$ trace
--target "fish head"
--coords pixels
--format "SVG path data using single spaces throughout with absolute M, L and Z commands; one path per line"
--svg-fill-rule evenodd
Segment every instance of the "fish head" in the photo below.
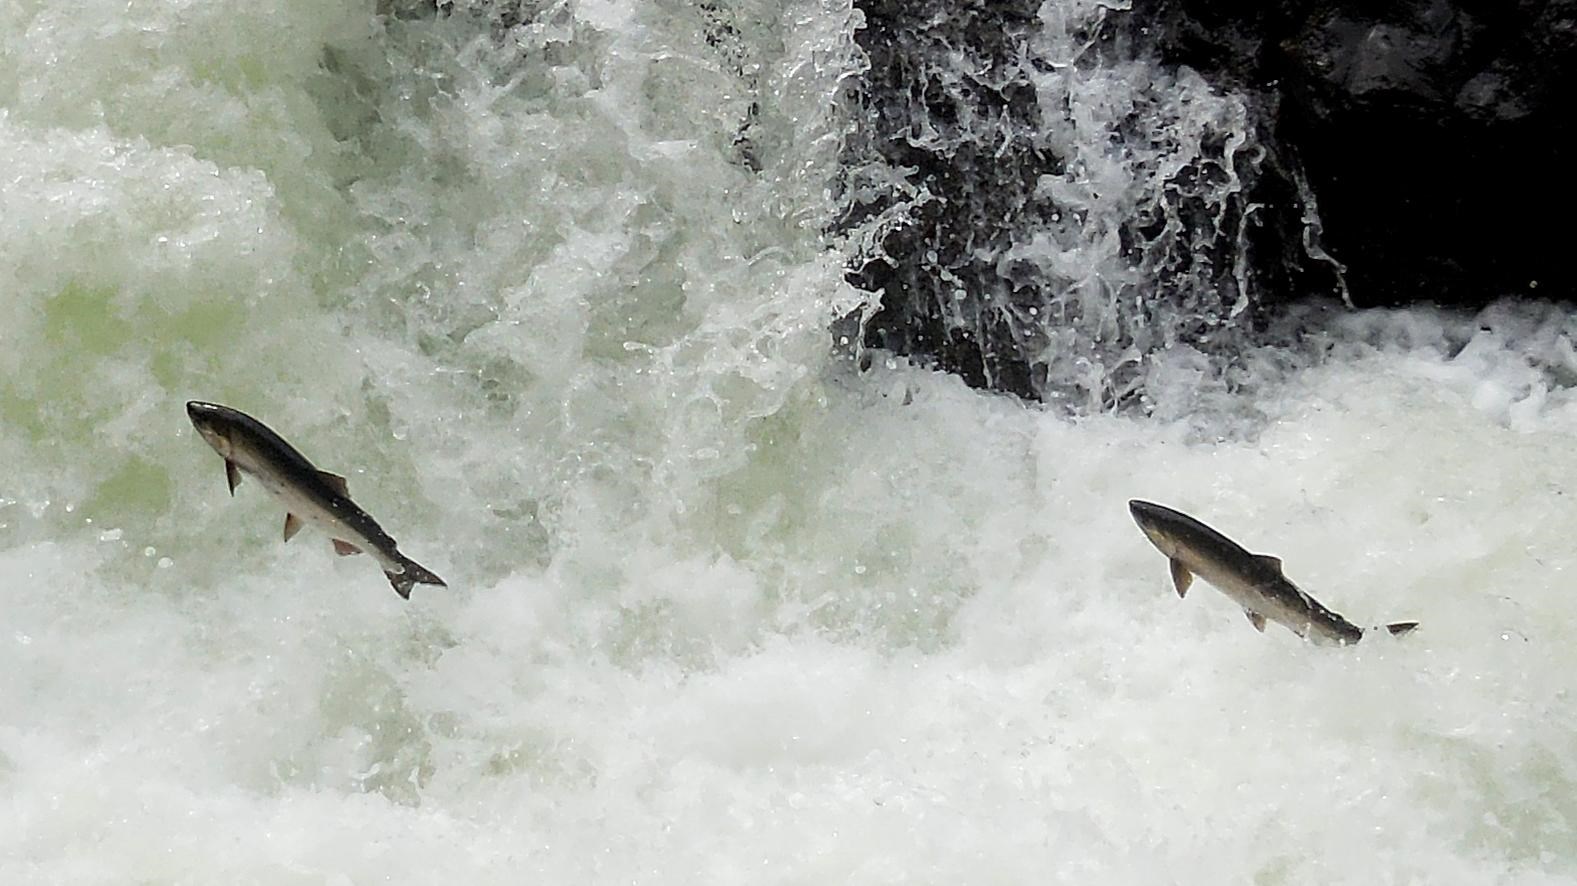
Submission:
M 236 447 L 234 433 L 237 427 L 234 410 L 215 404 L 198 401 L 189 401 L 186 407 L 189 418 L 200 435 L 213 449 L 226 459 L 232 458 Z
M 1130 513 L 1141 530 L 1157 549 L 1171 558 L 1176 555 L 1181 546 L 1178 542 L 1172 529 L 1176 525 L 1178 513 L 1170 509 L 1150 502 L 1135 499 L 1129 502 Z

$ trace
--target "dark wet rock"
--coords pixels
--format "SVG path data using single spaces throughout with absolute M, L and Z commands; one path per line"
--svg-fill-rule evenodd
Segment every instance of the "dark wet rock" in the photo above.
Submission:
M 1246 143 L 1178 170 L 1165 191 L 1183 196 L 1154 218 L 1137 218 L 1121 227 L 1125 253 L 1151 279 L 1149 288 L 1113 292 L 1114 304 L 1140 297 L 1157 316 L 1168 307 L 1200 317 L 1196 325 L 1175 319 L 1161 334 L 1130 333 L 1132 317 L 1120 317 L 1115 332 L 1081 355 L 1113 373 L 1130 354 L 1181 343 L 1205 351 L 1232 338 L 1221 333 L 1223 313 L 1239 328 L 1251 328 L 1284 302 L 1337 294 L 1359 306 L 1419 302 L 1477 306 L 1519 291 L 1570 298 L 1577 278 L 1566 259 L 1564 214 L 1577 202 L 1570 116 L 1577 56 L 1577 0 L 1431 0 L 1390 4 L 1232 0 L 1135 0 L 1133 9 L 1105 17 L 1088 34 L 1093 71 L 1107 61 L 1153 56 L 1169 71 L 1189 69 L 1249 101 Z M 1034 57 L 1042 3 L 966 0 L 856 0 L 868 22 L 857 38 L 870 58 L 858 148 L 880 157 L 904 187 L 883 189 L 857 179 L 847 184 L 850 226 L 878 215 L 905 198 L 914 201 L 905 223 L 893 226 L 850 276 L 855 284 L 880 294 L 880 309 L 866 322 L 866 344 L 923 358 L 978 385 L 1034 397 L 1056 393 L 1046 370 L 1071 343 L 1044 322 L 1022 322 L 1030 308 L 1056 312 L 1069 281 L 1048 279 L 1041 268 L 1001 260 L 1065 209 L 1034 187 L 1037 179 L 1062 172 L 1069 158 L 1033 135 L 1045 117 L 1032 81 L 1058 60 Z M 964 138 L 959 131 L 984 119 L 999 120 L 1000 138 Z M 1242 189 L 1227 200 L 1208 191 L 1222 173 L 1239 180 Z M 1142 141 L 1164 121 L 1119 126 L 1122 138 Z
M 1349 292 L 1357 305 L 1425 301 L 1474 306 L 1537 287 L 1539 293 L 1570 297 L 1577 278 L 1565 258 L 1565 226 L 1547 222 L 1577 199 L 1571 117 L 1577 82 L 1577 3 L 1572 0 L 1433 0 L 1387 4 L 1347 2 L 1256 3 L 1245 0 L 1146 0 L 1132 14 L 1151 23 L 1163 59 L 1196 67 L 1219 81 L 1262 92 L 1276 109 L 1269 122 L 1283 151 L 1300 163 L 1318 203 L 1328 250 L 1346 266 Z
M 872 62 L 862 90 L 865 113 L 852 166 L 873 160 L 904 179 L 904 186 L 892 190 L 876 183 L 862 194 L 856 182 L 844 226 L 854 228 L 901 202 L 910 202 L 903 221 L 887 232 L 868 261 L 851 272 L 851 280 L 862 289 L 881 294 L 881 306 L 866 325 L 866 344 L 898 353 L 931 359 L 974 384 L 1032 396 L 1040 383 L 1025 352 L 1035 346 L 1012 324 L 1010 315 L 1038 304 L 1030 280 L 1002 279 L 991 260 L 978 260 L 976 254 L 999 254 L 1014 230 L 1056 212 L 1056 206 L 1034 194 L 1039 175 L 1060 170 L 1061 160 L 1030 138 L 1014 137 L 1038 126 L 1032 85 L 1021 76 L 994 82 L 979 73 L 1003 69 L 1019 54 L 1034 23 L 1039 0 L 949 3 L 869 0 L 861 5 L 868 21 L 856 37 Z M 978 120 L 1002 120 L 1001 135 L 982 139 L 970 130 Z M 991 301 L 1015 306 L 1006 310 L 989 310 Z
M 1083 404 L 1112 404 L 1139 390 L 1142 354 L 1179 341 L 1200 349 L 1227 346 L 1229 328 L 1247 326 L 1250 290 L 1282 287 L 1307 264 L 1301 222 L 1288 227 L 1251 217 L 1255 195 L 1276 188 L 1292 200 L 1293 181 L 1274 172 L 1249 119 L 1196 120 L 1162 131 L 1161 119 L 1190 115 L 1159 83 L 1125 81 L 1115 89 L 1133 89 L 1093 121 L 1072 104 L 1064 70 L 1096 70 L 1141 51 L 1126 23 L 1101 14 L 1048 27 L 1040 0 L 864 0 L 865 27 L 855 35 L 871 63 L 857 98 L 859 129 L 849 143 L 842 229 L 856 229 L 889 212 L 894 216 L 849 275 L 855 285 L 879 295 L 879 308 L 865 321 L 865 343 L 957 372 L 971 384 L 1035 398 L 1073 397 Z M 1329 265 L 1315 272 L 1331 287 Z

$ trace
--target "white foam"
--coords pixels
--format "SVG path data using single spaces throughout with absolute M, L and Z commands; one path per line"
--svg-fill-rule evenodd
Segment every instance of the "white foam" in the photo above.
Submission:
M 597 3 L 499 43 L 466 16 L 374 26 L 355 4 L 104 4 L 70 17 L 33 4 L 0 11 L 0 44 L 31 53 L 0 86 L 0 145 L 22 175 L 0 178 L 0 276 L 7 281 L 0 418 L 0 882 L 998 882 L 1539 883 L 1573 875 L 1572 559 L 1571 312 L 1506 305 L 1471 320 L 1421 310 L 1356 315 L 1325 330 L 1327 362 L 1288 351 L 1245 362 L 1253 400 L 1232 406 L 1229 378 L 1181 350 L 1148 362 L 1155 416 L 1061 417 L 886 358 L 861 374 L 832 351 L 828 324 L 858 302 L 820 233 L 839 126 L 831 100 L 852 65 L 850 13 L 834 4 L 736 10 L 760 79 L 759 176 L 731 154 L 738 81 L 708 50 L 701 21 L 665 5 Z M 237 400 L 336 472 L 411 554 L 450 581 L 401 602 L 366 558 L 337 558 L 310 532 L 281 546 L 277 511 L 250 483 L 228 496 L 217 459 L 184 425 L 189 396 Z M 1284 562 L 1289 575 L 1359 625 L 1418 618 L 1419 631 L 1338 651 L 1307 646 L 1276 627 L 1258 635 L 1224 597 L 1201 583 L 1182 601 L 1125 509 L 1130 496 L 1174 504 Z M 218 64 L 225 89 L 176 89 L 184 131 L 140 95 L 205 79 Z M 1218 409 L 1192 416 L 1173 402 L 1205 390 Z

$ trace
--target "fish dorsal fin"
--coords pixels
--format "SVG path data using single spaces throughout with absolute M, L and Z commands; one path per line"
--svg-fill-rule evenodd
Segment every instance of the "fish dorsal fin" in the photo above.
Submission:
M 1264 633 L 1266 626 L 1266 617 L 1250 609 L 1245 609 L 1244 612 L 1252 626 L 1258 631 Z
M 235 490 L 241 481 L 241 475 L 237 464 L 233 461 L 226 459 L 225 461 L 226 477 L 230 493 L 233 495 Z
M 289 541 L 299 532 L 304 522 L 298 517 L 292 513 L 287 513 L 285 520 L 283 532 L 283 538 L 285 542 Z
M 341 556 L 348 556 L 362 553 L 362 550 L 357 546 L 339 539 L 333 539 L 332 541 L 335 552 Z
M 1282 575 L 1283 565 L 1281 560 L 1277 557 L 1266 554 L 1253 555 L 1254 560 L 1266 568 L 1272 569 L 1277 573 Z
M 342 476 L 325 471 L 319 471 L 319 477 L 332 489 L 342 496 L 348 496 L 347 480 Z
M 1180 560 L 1174 558 L 1169 561 L 1171 578 L 1179 597 L 1183 598 L 1192 582 L 1194 576 Z

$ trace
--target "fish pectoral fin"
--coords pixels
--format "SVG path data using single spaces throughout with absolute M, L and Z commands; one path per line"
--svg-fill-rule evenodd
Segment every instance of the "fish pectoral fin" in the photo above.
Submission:
M 335 552 L 341 556 L 348 556 L 363 553 L 363 551 L 357 546 L 339 539 L 333 539 L 332 541 Z
M 1262 615 L 1252 610 L 1245 609 L 1244 612 L 1250 622 L 1257 631 L 1264 633 L 1266 626 L 1266 618 Z
M 336 492 L 341 495 L 348 497 L 348 489 L 346 479 L 342 476 L 325 471 L 319 471 L 319 477 Z
M 1172 581 L 1179 597 L 1184 597 L 1193 580 L 1193 575 L 1179 559 L 1171 558 L 1169 564 Z
M 1266 567 L 1272 569 L 1278 574 L 1282 574 L 1283 564 L 1281 560 L 1275 556 L 1263 554 L 1254 555 L 1254 560 Z
M 233 497 L 235 490 L 241 481 L 241 475 L 237 464 L 233 461 L 226 459 L 225 461 L 226 477 L 230 493 Z
M 283 532 L 283 538 L 285 542 L 290 541 L 299 531 L 304 524 L 302 520 L 292 513 L 287 513 L 285 520 Z

